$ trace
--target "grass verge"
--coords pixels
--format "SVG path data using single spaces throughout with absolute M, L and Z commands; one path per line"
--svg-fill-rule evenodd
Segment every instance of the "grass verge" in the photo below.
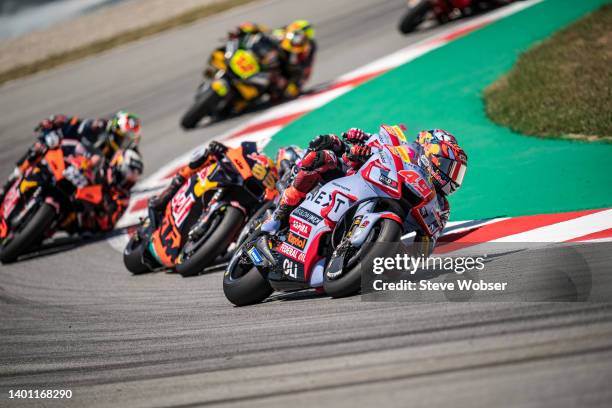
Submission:
M 127 43 L 135 41 L 176 27 L 194 22 L 199 19 L 213 15 L 237 6 L 242 5 L 255 0 L 225 0 L 225 1 L 201 7 L 165 20 L 140 28 L 120 33 L 112 37 L 97 41 L 87 45 L 65 52 L 49 56 L 37 61 L 15 67 L 0 73 L 0 85 L 5 82 L 23 77 L 45 70 L 49 69 L 93 55 Z
M 608 4 L 589 15 L 565 28 L 521 55 L 512 70 L 487 88 L 484 94 L 487 114 L 494 122 L 526 135 L 567 138 L 591 141 L 612 141 L 612 5 Z

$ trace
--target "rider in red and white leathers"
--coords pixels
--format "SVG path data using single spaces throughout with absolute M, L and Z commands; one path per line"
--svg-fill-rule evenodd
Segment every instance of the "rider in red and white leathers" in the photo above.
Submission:
M 371 147 L 366 143 L 371 135 L 360 129 L 352 128 L 342 135 L 346 143 L 334 135 L 320 135 L 310 142 L 308 152 L 298 165 L 299 170 L 290 187 L 286 189 L 276 210 L 261 226 L 262 231 L 273 235 L 285 225 L 292 210 L 300 204 L 305 197 L 317 184 L 355 173 L 371 156 Z M 460 187 L 467 164 L 467 156 L 459 146 L 454 136 L 442 130 L 421 131 L 416 141 L 408 147 L 414 151 L 414 158 L 423 155 L 428 159 L 419 162 L 426 172 L 430 175 L 437 192 L 436 197 L 440 211 L 435 217 L 439 222 L 439 227 L 431 234 L 419 212 L 413 214 L 408 222 L 414 224 L 416 235 L 415 241 L 427 244 L 423 250 L 431 252 L 444 226 L 448 220 L 450 209 L 447 196 Z

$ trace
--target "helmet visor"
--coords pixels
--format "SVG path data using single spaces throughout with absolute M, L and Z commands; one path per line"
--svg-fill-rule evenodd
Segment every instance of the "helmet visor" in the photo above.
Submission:
M 455 189 L 461 186 L 467 167 L 466 165 L 458 161 L 442 157 L 438 157 L 438 169 L 446 175 L 451 182 L 455 185 Z

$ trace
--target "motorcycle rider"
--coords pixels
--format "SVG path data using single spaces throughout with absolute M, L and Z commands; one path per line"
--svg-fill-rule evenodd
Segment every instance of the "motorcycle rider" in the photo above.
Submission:
M 212 141 L 205 149 L 195 151 L 188 164 L 182 167 L 173 178 L 169 186 L 159 194 L 149 199 L 149 207 L 153 210 L 154 214 L 159 215 L 163 212 L 167 205 L 181 187 L 190 177 L 219 160 L 227 152 L 229 148 L 220 142 L 216 141 Z M 258 154 L 258 158 L 263 162 L 272 163 L 264 154 Z M 272 198 L 276 190 L 272 191 L 268 189 L 266 191 L 267 198 Z M 277 171 L 272 165 L 273 171 Z
M 274 236 L 288 221 L 289 213 L 298 206 L 309 192 L 321 182 L 326 182 L 347 175 L 353 175 L 371 156 L 371 147 L 366 143 L 371 135 L 358 128 L 351 128 L 342 135 L 347 144 L 333 134 L 319 135 L 309 143 L 309 150 L 299 164 L 299 170 L 291 186 L 286 189 L 281 198 L 279 205 L 272 215 L 261 225 L 261 231 Z M 435 129 L 420 132 L 415 142 L 410 144 L 411 149 L 419 159 L 419 164 L 429 174 L 436 189 L 441 211 L 438 215 L 443 227 L 433 236 L 424 233 L 418 224 L 424 220 L 415 220 L 416 235 L 415 242 L 424 243 L 423 249 L 424 253 L 430 253 L 433 248 L 440 233 L 448 220 L 450 210 L 447 197 L 460 187 L 467 167 L 467 155 L 459 146 L 455 137 L 444 130 Z
M 268 27 L 264 25 L 251 22 L 242 22 L 237 28 L 232 31 L 228 32 L 228 39 L 237 39 L 241 40 L 250 35 L 260 33 L 266 33 L 269 31 Z
M 142 174 L 142 160 L 138 151 L 138 144 L 140 139 L 141 123 L 137 115 L 120 110 L 110 118 L 81 119 L 76 116 L 69 117 L 62 114 L 53 115 L 41 121 L 35 128 L 36 140 L 26 153 L 17 162 L 14 170 L 0 191 L 0 203 L 3 200 L 6 190 L 29 167 L 44 155 L 48 149 L 56 148 L 63 142 L 74 146 L 76 154 L 86 159 L 83 163 L 82 172 L 88 174 L 92 182 L 101 181 L 105 184 L 103 206 L 96 212 L 109 215 L 100 217 L 101 222 L 87 229 L 104 231 L 110 229 L 126 208 L 129 200 L 129 191 L 119 192 L 134 184 L 134 178 Z M 118 176 L 118 170 L 126 173 L 123 177 L 132 180 L 127 184 L 123 184 L 123 180 L 115 186 L 104 183 L 104 177 L 111 181 L 110 173 Z M 117 152 L 128 147 L 132 152 L 121 156 L 128 156 L 120 168 L 118 163 L 112 164 Z
M 282 92 L 285 97 L 295 97 L 300 94 L 305 83 L 309 79 L 311 74 L 317 47 L 314 28 L 307 20 L 296 20 L 285 27 L 276 30 L 271 34 L 278 40 L 281 79 L 276 85 Z
M 103 185 L 103 199 L 102 204 L 92 208 L 89 214 L 84 213 L 80 214 L 81 218 L 78 224 L 81 231 L 88 231 L 92 233 L 105 232 L 112 230 L 119 219 L 128 208 L 131 195 L 131 190 L 142 174 L 144 166 L 140 154 L 137 149 L 129 148 L 123 150 L 117 151 L 103 174 L 95 180 Z
M 272 73 L 269 83 L 261 83 L 268 87 L 273 99 L 277 100 L 283 97 L 293 98 L 299 95 L 305 83 L 310 77 L 317 47 L 314 38 L 315 32 L 311 24 L 305 20 L 297 20 L 284 27 L 276 29 L 270 33 L 266 26 L 250 22 L 242 23 L 228 35 L 229 39 L 237 39 L 242 47 L 251 49 L 256 45 L 254 51 L 267 72 Z M 217 49 L 225 53 L 225 46 Z

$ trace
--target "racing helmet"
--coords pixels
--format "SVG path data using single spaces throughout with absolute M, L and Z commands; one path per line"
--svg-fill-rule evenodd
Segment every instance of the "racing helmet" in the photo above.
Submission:
M 311 46 L 311 42 L 314 38 L 315 32 L 311 24 L 306 20 L 296 20 L 287 26 L 283 34 L 280 42 L 281 48 L 290 53 L 295 54 L 301 54 L 309 51 Z
M 142 158 L 139 152 L 135 149 L 130 148 L 123 151 L 121 150 L 117 151 L 112 159 L 107 171 L 107 182 L 111 185 L 115 185 L 124 188 L 131 188 L 138 180 L 142 174 L 144 167 Z
M 132 113 L 124 111 L 119 111 L 108 121 L 107 131 L 109 134 L 109 141 L 111 146 L 114 151 L 131 146 L 137 146 L 140 140 L 141 126 L 141 122 L 139 117 Z
M 426 159 L 425 162 L 429 167 L 433 182 L 437 190 L 447 195 L 454 193 L 462 184 L 467 167 L 467 155 L 459 145 L 456 139 L 452 134 L 440 129 L 432 129 L 434 130 L 421 131 L 418 136 L 417 141 L 423 148 Z
M 251 22 L 242 22 L 238 27 L 237 31 L 239 35 L 243 35 L 254 34 L 267 31 L 269 29 L 264 25 L 262 25 Z

